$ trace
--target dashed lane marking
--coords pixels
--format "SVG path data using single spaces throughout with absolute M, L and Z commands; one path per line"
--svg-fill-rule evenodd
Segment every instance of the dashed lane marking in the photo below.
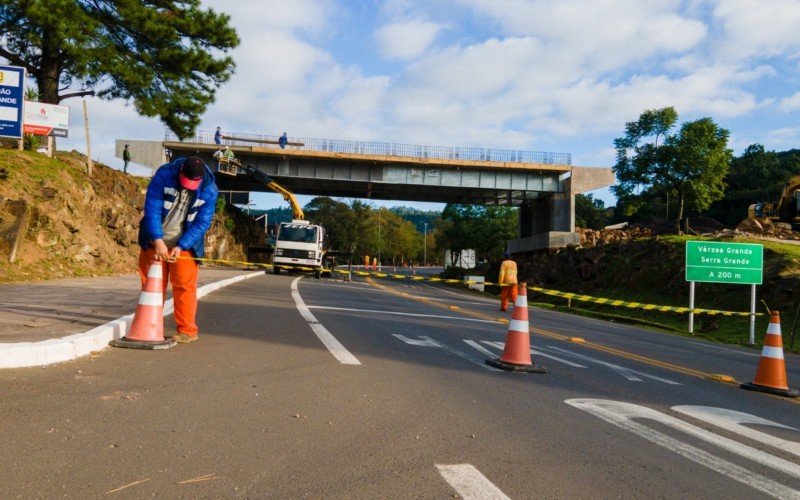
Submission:
M 361 365 L 357 358 L 350 353 L 314 316 L 305 304 L 300 295 L 298 289 L 297 284 L 301 277 L 293 279 L 291 286 L 291 293 L 297 308 L 301 315 L 307 322 L 312 330 L 320 340 L 340 363 L 350 365 Z
M 691 344 L 697 345 L 705 348 L 721 350 L 724 351 L 743 355 L 756 357 L 760 357 L 760 353 L 755 353 L 726 348 L 722 347 L 709 345 L 704 343 L 696 342 L 688 342 Z
M 466 500 L 510 500 L 510 498 L 506 495 L 477 469 L 473 465 L 469 464 L 443 465 L 435 464 L 440 474 L 461 497 Z
M 367 309 L 347 308 L 328 306 L 308 306 L 309 309 L 325 310 L 351 312 L 385 315 L 391 315 L 428 318 L 444 319 L 473 322 L 488 323 L 497 323 L 497 320 L 493 321 L 481 319 L 467 318 L 456 316 L 447 316 L 428 314 L 387 311 L 371 310 Z

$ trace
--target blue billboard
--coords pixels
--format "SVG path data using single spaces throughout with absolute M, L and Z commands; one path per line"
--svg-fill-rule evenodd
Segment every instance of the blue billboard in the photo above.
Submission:
M 0 137 L 6 137 L 21 138 L 23 133 L 23 118 L 25 71 L 23 67 L 9 66 L 0 66 Z

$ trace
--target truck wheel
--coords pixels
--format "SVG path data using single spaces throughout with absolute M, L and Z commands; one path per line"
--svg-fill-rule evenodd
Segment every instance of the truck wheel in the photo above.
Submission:
M 280 269 L 278 266 L 273 266 L 273 272 L 275 275 L 279 275 L 281 270 Z
M 320 279 L 321 277 L 321 270 L 317 269 L 314 272 L 314 276 L 316 279 Z

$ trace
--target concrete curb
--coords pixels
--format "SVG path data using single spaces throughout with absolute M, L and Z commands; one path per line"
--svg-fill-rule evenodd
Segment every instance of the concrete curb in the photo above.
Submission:
M 107 347 L 110 340 L 124 337 L 133 319 L 133 313 L 117 319 L 83 333 L 75 334 L 60 338 L 36 342 L 0 343 L 0 369 L 43 366 L 76 359 Z M 233 277 L 199 287 L 197 291 L 198 299 L 214 291 L 240 281 L 264 274 L 263 270 L 251 273 Z M 173 302 L 170 298 L 164 305 L 164 317 L 173 313 Z

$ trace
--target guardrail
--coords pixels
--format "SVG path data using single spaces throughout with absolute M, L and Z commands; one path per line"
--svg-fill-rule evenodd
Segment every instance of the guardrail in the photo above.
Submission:
M 287 149 L 360 154 L 439 159 L 460 159 L 464 160 L 531 163 L 558 165 L 571 165 L 571 154 L 486 148 L 415 145 L 370 141 L 361 141 L 294 137 L 290 137 Z M 278 136 L 225 132 L 225 136 L 234 138 L 226 138 L 222 141 L 223 145 L 251 146 L 253 141 L 265 141 L 264 147 L 277 148 Z M 198 131 L 194 137 L 184 140 L 184 142 L 214 143 L 214 131 Z M 165 141 L 180 142 L 180 139 L 168 129 L 165 134 Z M 290 143 L 302 143 L 302 146 L 294 146 Z M 235 138 L 248 139 L 248 141 L 237 141 Z

